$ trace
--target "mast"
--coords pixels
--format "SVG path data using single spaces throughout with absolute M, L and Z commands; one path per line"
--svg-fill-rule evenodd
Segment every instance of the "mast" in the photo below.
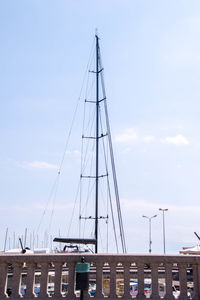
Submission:
M 95 253 L 99 252 L 98 251 L 98 202 L 99 182 L 99 39 L 97 35 L 95 35 L 96 41 L 96 179 L 95 198 L 95 237 L 96 241 L 95 248 Z
M 107 177 L 106 183 L 107 185 L 107 199 L 110 203 L 110 210 L 112 222 L 114 236 L 117 252 L 119 252 L 118 243 L 117 230 L 119 231 L 120 235 L 123 253 L 126 253 L 126 249 L 120 203 L 113 152 L 111 135 L 106 102 L 106 97 L 103 74 L 103 70 L 100 51 L 98 34 L 96 32 L 95 37 L 95 50 L 93 47 L 95 58 L 95 65 L 93 70 L 88 69 L 89 73 L 94 73 L 96 86 L 94 86 L 94 79 L 92 82 L 92 92 L 94 92 L 92 100 L 85 98 L 85 103 L 91 103 L 94 105 L 92 109 L 92 116 L 91 125 L 88 121 L 87 127 L 88 135 L 82 134 L 82 139 L 93 139 L 92 148 L 92 153 L 96 152 L 93 158 L 93 154 L 91 162 L 87 159 L 86 161 L 86 155 L 88 151 L 88 144 L 85 150 L 83 162 L 84 164 L 84 168 L 81 161 L 81 172 L 80 179 L 92 179 L 92 189 L 90 183 L 87 191 L 86 202 L 86 206 L 88 205 L 87 201 L 91 195 L 93 204 L 90 211 L 91 215 L 89 217 L 87 209 L 85 210 L 86 214 L 84 217 L 82 214 L 80 205 L 79 220 L 92 220 L 93 226 L 95 225 L 95 230 L 93 238 L 60 238 L 54 238 L 54 242 L 62 242 L 72 244 L 72 243 L 79 244 L 90 244 L 95 246 L 95 253 L 98 253 L 99 249 L 99 237 L 100 233 L 99 228 L 99 221 L 103 219 L 108 220 L 109 215 L 105 216 L 100 215 L 99 194 L 101 181 L 103 177 Z M 119 223 L 116 227 L 111 194 L 111 188 L 115 194 L 116 208 L 118 215 L 118 221 Z M 111 164 L 114 186 L 111 187 L 109 180 L 108 164 Z M 104 139 L 107 135 L 108 141 L 107 145 L 110 150 L 110 163 L 106 156 L 106 152 Z M 102 155 L 104 155 L 104 165 L 100 166 L 100 147 L 102 147 Z M 90 169 L 88 169 L 88 162 L 91 163 Z M 102 113 L 105 120 L 102 123 Z M 88 170 L 90 172 L 88 176 L 87 174 Z M 104 108 L 102 111 L 103 104 L 104 102 Z M 106 128 L 107 132 L 103 132 Z M 100 143 L 100 139 L 102 139 L 102 143 Z M 83 146 L 82 148 L 82 156 L 83 154 Z M 94 58 L 93 54 L 91 58 Z M 81 187 L 80 189 L 80 195 L 81 193 Z M 86 89 L 88 89 L 88 85 Z M 108 157 L 109 153 L 107 153 Z M 85 114 L 84 119 L 85 121 Z M 84 229 L 85 231 L 85 224 Z

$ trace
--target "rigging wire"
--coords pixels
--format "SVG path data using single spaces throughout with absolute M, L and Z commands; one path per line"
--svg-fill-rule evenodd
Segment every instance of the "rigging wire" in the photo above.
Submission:
M 56 179 L 53 184 L 48 198 L 44 209 L 39 222 L 37 229 L 35 231 L 37 235 L 38 233 L 38 232 L 40 228 L 45 215 L 49 204 L 49 202 L 51 199 L 53 195 L 54 191 L 54 190 L 58 184 L 59 177 L 57 174 Z
M 81 209 L 82 203 L 82 182 L 83 178 L 82 176 L 85 171 L 87 167 L 89 162 L 90 162 L 90 170 L 89 174 L 91 174 L 92 166 L 93 166 L 92 161 L 93 160 L 89 157 L 92 156 L 93 159 L 93 157 L 92 153 L 94 152 L 94 144 L 93 142 L 93 147 L 91 150 L 90 156 L 89 154 L 88 156 L 89 148 L 89 144 L 90 146 L 89 140 L 87 140 L 86 147 L 86 149 L 84 149 L 83 144 L 83 139 L 84 141 L 83 134 L 82 134 L 81 161 L 81 187 L 80 200 L 79 215 L 80 217 L 81 216 L 82 208 Z M 93 116 L 91 122 L 90 120 L 91 125 L 90 123 L 89 136 L 93 135 L 92 134 L 92 130 L 94 122 L 95 116 L 94 112 L 93 111 Z M 89 179 L 88 188 L 88 194 L 87 192 L 88 197 L 86 203 L 86 208 L 87 206 L 90 193 L 89 192 L 91 183 L 91 179 Z M 79 232 L 81 232 L 81 219 L 79 216 L 79 228 Z M 85 226 L 86 220 L 85 218 L 83 230 L 83 235 L 85 231 Z M 84 130 L 85 124 L 83 124 L 83 132 L 84 134 Z M 85 111 L 86 102 L 85 101 L 84 110 Z M 88 122 L 87 127 L 89 127 L 89 123 Z M 84 119 L 85 121 L 85 117 L 84 115 Z M 86 211 L 87 213 L 87 208 Z
M 100 241 L 103 249 L 103 253 L 105 251 L 104 248 L 104 246 L 101 232 L 100 227 L 99 229 L 99 233 Z
M 87 217 L 85 219 L 84 217 L 83 234 L 83 238 L 85 234 L 86 222 L 87 222 L 88 208 L 89 200 L 91 199 L 91 195 L 92 195 L 94 190 L 95 184 L 94 180 L 91 178 L 81 178 L 84 180 L 88 180 L 88 183 L 86 195 L 87 195 L 86 200 L 84 206 L 82 210 L 82 216 L 83 214 Z M 90 159 L 90 167 L 89 174 L 92 174 L 92 170 L 94 165 L 94 158 L 92 154 L 92 159 Z M 93 147 L 92 152 L 93 154 L 95 145 L 93 142 Z M 89 217 L 88 218 L 89 220 Z
M 55 186 L 54 199 L 53 197 L 52 209 L 50 217 L 50 219 L 48 231 L 50 234 L 51 230 L 52 222 L 55 209 L 55 205 L 57 194 L 58 189 L 59 185 L 59 178 L 61 177 L 58 177 L 57 185 Z
M 50 224 L 49 228 L 51 228 L 52 222 L 55 206 L 55 202 L 57 194 L 59 182 L 60 175 L 62 170 L 68 147 L 72 131 L 75 121 L 82 93 L 86 75 L 86 71 L 88 74 L 86 86 L 86 92 L 90 97 L 92 94 L 92 89 L 94 85 L 95 80 L 93 80 L 89 88 L 89 83 L 90 71 L 88 72 L 89 64 L 92 56 L 92 51 L 90 57 L 85 73 L 84 79 L 82 84 L 80 93 L 77 101 L 70 128 L 68 133 L 67 138 L 64 149 L 63 155 L 62 155 L 58 170 L 57 175 L 52 188 L 46 205 L 39 224 L 37 231 L 38 232 L 50 201 L 53 197 L 53 204 L 50 219 Z M 114 188 L 115 192 L 117 209 L 118 215 L 119 226 L 123 252 L 126 253 L 126 247 L 123 226 L 121 210 L 119 199 L 119 195 L 114 160 L 110 127 L 108 116 L 107 105 L 106 100 L 104 100 L 104 104 L 105 122 L 107 129 L 108 140 L 108 144 L 110 149 L 110 156 L 113 173 Z M 89 140 L 86 144 L 86 149 L 84 147 L 82 138 L 81 153 L 81 176 L 89 166 L 90 161 L 90 171 L 92 171 L 92 162 L 93 158 L 92 151 L 91 155 L 88 155 L 89 147 Z M 74 217 L 76 204 L 77 202 L 79 193 L 80 193 L 80 197 L 79 216 L 81 216 L 82 208 L 82 175 L 79 182 L 69 226 L 68 231 L 68 236 L 71 229 L 72 221 Z M 107 203 L 110 202 L 110 207 L 112 219 L 114 234 L 117 250 L 118 252 L 118 247 L 116 229 L 114 217 L 114 213 L 112 201 L 111 196 L 111 188 L 109 178 L 107 174 L 107 183 L 108 187 L 107 194 Z M 88 124 L 85 124 L 85 113 L 84 111 L 83 131 L 86 125 L 87 129 L 92 135 L 92 130 L 94 123 L 94 116 L 88 120 Z M 91 179 L 90 177 L 88 187 L 88 195 L 86 200 L 86 204 L 84 209 L 87 214 L 88 201 L 94 185 L 91 187 Z M 105 147 L 104 138 L 102 138 L 102 142 L 105 162 L 106 173 L 108 174 L 108 164 Z M 101 82 L 102 88 L 103 98 L 106 99 L 106 95 L 105 90 L 103 74 L 104 73 L 100 72 L 101 76 Z M 102 133 L 103 135 L 103 124 L 101 116 L 101 109 L 100 112 L 100 120 Z M 98 58 L 100 65 L 101 70 L 102 66 L 100 54 L 100 48 Z M 84 224 L 83 235 L 85 232 L 86 218 Z M 79 230 L 79 236 L 81 232 L 81 224 Z M 101 232 L 99 232 L 101 240 L 102 240 Z M 85 97 L 85 104 L 86 104 L 87 97 Z M 107 233 L 108 231 L 108 225 L 107 227 Z
M 108 215 L 109 207 L 109 196 L 108 187 L 107 190 L 107 198 L 106 196 L 107 200 L 107 205 L 106 203 L 107 209 L 107 218 L 106 222 L 107 228 L 107 249 L 106 247 L 107 250 L 107 254 L 108 252 L 108 247 L 109 247 L 108 243 L 108 239 L 109 225 L 109 213 Z M 107 149 L 107 153 L 106 157 L 108 157 L 109 150 L 108 143 L 107 142 L 107 147 L 106 151 Z M 108 175 L 109 177 L 109 174 Z
M 87 215 L 87 211 L 89 199 L 90 195 L 91 195 L 95 185 L 93 181 L 93 185 L 91 187 L 92 181 L 90 177 L 88 180 L 89 181 L 87 191 L 87 197 L 85 205 L 86 206 L 82 209 L 86 210 L 81 213 L 83 214 L 84 212 L 86 216 Z M 93 161 L 91 158 L 90 163 L 90 170 L 89 174 L 91 174 L 92 173 Z M 86 219 L 84 221 L 83 233 L 83 237 L 85 233 Z M 95 146 L 93 142 L 93 148 L 92 151 L 93 149 L 92 153 L 94 150 L 94 146 Z M 92 157 L 93 159 L 93 156 Z
M 80 102 L 83 89 L 87 72 L 91 59 L 92 54 L 94 51 L 95 42 L 95 38 L 94 37 L 90 53 L 88 62 L 85 70 L 81 87 L 79 94 L 79 96 L 77 100 L 74 113 L 72 119 L 71 124 L 67 137 L 65 145 L 64 150 L 59 166 L 56 177 L 54 181 L 48 197 L 47 200 L 45 207 L 41 215 L 40 220 L 38 226 L 36 230 L 36 233 L 38 233 L 47 210 L 48 206 L 53 194 L 53 192 L 56 186 L 56 190 L 55 195 L 57 195 L 58 185 L 59 178 L 60 176 L 64 161 L 67 151 L 68 146 L 72 131 L 75 121 L 78 108 Z
M 85 207 L 85 215 L 87 215 L 87 211 L 89 199 L 90 194 L 91 194 L 94 189 L 95 185 L 94 181 L 93 184 L 91 187 L 88 185 L 88 194 Z M 85 217 L 84 221 L 83 232 L 83 238 L 85 234 L 85 232 L 86 223 L 87 219 Z M 89 189 L 90 187 L 90 191 L 89 193 Z M 91 184 L 91 181 L 90 182 Z
M 123 252 L 125 252 L 124 248 L 123 233 L 122 221 L 121 216 L 121 212 L 119 204 L 119 197 L 117 197 L 118 193 L 118 189 L 116 181 L 116 174 L 113 174 L 114 185 L 116 197 L 116 202 L 118 214 L 120 232 L 122 243 Z M 108 198 L 110 202 L 110 206 L 112 219 L 114 234 L 116 244 L 117 252 L 119 252 L 118 249 L 117 237 L 116 230 L 115 222 L 114 218 L 114 214 L 111 196 L 111 191 L 110 182 L 108 177 L 107 175 L 108 194 Z M 112 136 L 109 136 L 110 130 L 109 123 L 107 119 L 108 117 L 105 101 L 104 102 L 104 109 L 105 113 L 106 123 L 108 133 L 108 143 L 112 148 L 111 140 L 109 140 Z M 84 161 L 85 165 L 83 164 L 81 168 L 82 175 L 84 170 L 87 168 L 88 159 L 87 161 L 86 157 L 88 153 L 88 149 L 89 141 L 87 145 L 86 144 L 86 149 L 84 158 L 82 158 L 82 162 Z M 107 174 L 108 174 L 108 166 L 106 157 L 104 139 L 103 140 L 103 149 L 105 162 L 105 166 Z M 114 164 L 112 149 L 110 149 L 111 160 L 112 170 L 113 168 L 113 173 L 115 173 Z M 101 84 L 102 86 L 103 98 L 105 98 L 105 91 L 103 78 L 101 73 Z M 103 134 L 103 127 L 101 115 L 100 113 L 101 130 Z M 89 94 L 89 80 L 88 78 L 87 85 L 87 94 Z M 88 203 L 89 195 L 88 195 L 86 203 L 86 213 L 87 211 L 87 207 Z M 91 120 L 89 117 L 87 127 L 89 127 L 90 121 Z M 83 234 L 85 232 L 85 228 L 86 220 L 85 218 L 84 226 L 84 230 Z M 91 86 L 90 89 L 91 92 L 93 86 L 94 80 Z M 88 95 L 84 98 L 87 99 Z M 98 60 L 99 59 L 101 61 L 99 56 Z
M 60 173 L 63 165 L 67 150 L 68 146 L 72 131 L 74 125 L 77 112 L 78 108 L 81 98 L 82 92 L 84 85 L 85 79 L 87 72 L 89 64 L 90 59 L 89 57 L 89 59 L 85 72 L 84 77 L 81 88 L 77 102 L 75 109 L 74 115 L 73 116 L 72 121 L 67 138 L 67 140 L 65 146 L 63 155 L 61 160 L 60 165 L 58 172 L 59 173 Z M 91 58 L 91 53 L 92 53 L 91 51 L 90 56 Z M 94 47 L 93 45 L 92 49 Z
M 67 233 L 67 235 L 68 237 L 71 229 L 72 221 L 74 217 L 75 209 L 79 193 L 80 187 L 80 179 L 79 182 L 77 190 L 75 199 L 73 208 L 71 218 L 70 217 L 69 227 Z
M 117 208 L 119 224 L 122 247 L 123 253 L 126 253 L 126 245 L 124 233 L 122 217 L 121 210 L 118 187 L 116 173 L 115 167 L 113 150 L 112 143 L 110 127 L 108 116 L 108 113 L 106 100 L 104 102 L 104 104 L 105 112 L 107 129 L 108 131 L 108 139 L 110 148 L 110 152 L 111 162 L 113 172 L 113 176 L 115 191 Z M 100 73 L 101 75 L 102 89 L 103 93 L 103 97 L 106 99 L 105 84 L 104 83 L 103 71 Z M 99 54 L 99 59 L 100 67 L 102 70 L 102 64 L 101 57 Z
M 80 178 L 80 187 L 79 202 L 79 239 L 81 236 L 81 221 L 80 217 L 81 215 L 82 199 L 82 184 L 81 175 Z M 81 144 L 81 173 L 82 175 L 83 157 L 82 155 L 83 151 L 83 139 L 82 137 Z M 82 127 L 84 131 L 85 117 L 85 105 L 86 101 L 84 104 L 84 111 L 83 122 Z
M 83 164 L 82 173 L 80 174 L 83 174 L 85 170 L 86 169 L 88 164 L 90 160 L 90 158 L 88 154 L 88 151 L 90 150 L 88 150 L 90 143 L 88 138 L 87 141 L 85 149 L 82 149 L 86 151 L 84 153 Z M 92 136 L 92 131 L 95 118 L 95 112 L 93 112 L 93 116 L 91 121 L 90 130 L 88 133 L 89 136 Z M 93 150 L 91 153 L 91 156 L 94 150 L 94 147 Z
M 107 176 L 107 181 L 108 193 L 110 204 L 110 205 L 112 220 L 113 227 L 115 242 L 117 250 L 117 253 L 119 253 L 118 243 L 117 238 L 116 228 L 115 224 L 114 213 L 111 194 L 111 189 L 110 185 L 109 176 Z M 104 138 L 103 141 L 103 147 L 105 162 L 106 173 L 108 174 L 108 164 L 106 158 L 105 147 Z M 101 115 L 100 116 L 100 124 L 102 127 L 102 122 Z
M 76 194 L 75 201 L 72 214 L 70 221 L 67 237 L 69 235 L 71 228 L 72 221 L 74 216 L 76 203 L 78 198 L 78 194 L 80 195 L 79 206 L 79 216 L 81 215 L 81 211 L 82 193 L 82 181 L 80 176 L 79 186 Z M 93 44 L 92 49 L 91 51 L 89 60 L 86 68 L 85 75 L 88 74 L 87 76 L 86 85 L 85 97 L 84 110 L 84 114 L 83 123 L 82 127 L 84 128 L 85 124 L 85 111 L 86 95 L 88 90 L 89 82 L 89 71 L 88 71 L 91 65 L 92 60 L 91 58 L 94 52 L 94 41 Z M 81 149 L 81 175 L 83 172 L 83 161 L 84 161 L 82 153 L 83 153 L 83 140 L 82 138 Z M 79 220 L 79 236 L 80 238 L 81 230 L 81 223 Z M 83 85 L 85 81 L 84 79 L 82 86 L 79 98 L 80 100 L 82 92 L 83 88 Z M 82 131 L 83 133 L 83 130 Z M 80 221 L 80 218 L 79 219 Z

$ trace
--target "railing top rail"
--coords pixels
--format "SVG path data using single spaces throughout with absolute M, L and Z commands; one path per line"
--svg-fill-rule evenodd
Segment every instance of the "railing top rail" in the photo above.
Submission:
M 80 261 L 84 255 L 86 261 L 91 262 L 101 262 L 105 263 L 106 262 L 111 263 L 109 262 L 120 263 L 143 263 L 147 264 L 156 263 L 160 264 L 173 263 L 200 264 L 200 255 L 185 255 L 181 254 L 177 255 L 166 255 L 132 254 L 97 254 L 79 253 L 75 254 L 67 253 L 57 253 L 55 254 L 0 254 L 0 263 L 12 263 L 16 262 L 23 263 L 21 262 L 38 263 L 62 262 L 64 263 L 75 262 Z

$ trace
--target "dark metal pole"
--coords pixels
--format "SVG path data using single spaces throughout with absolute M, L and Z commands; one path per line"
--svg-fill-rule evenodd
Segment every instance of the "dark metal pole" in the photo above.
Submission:
M 151 243 L 152 245 L 151 236 L 151 218 L 149 218 L 149 254 L 151 254 Z
M 98 42 L 99 39 L 97 35 L 95 36 L 96 40 L 96 182 L 95 201 L 95 237 L 96 241 L 95 248 L 95 253 L 99 252 L 98 251 L 98 186 L 99 166 L 99 40 Z
M 157 217 L 157 215 L 151 216 L 153 217 L 148 217 L 143 215 L 142 217 L 147 218 L 149 222 L 149 253 L 150 255 L 152 251 L 152 247 L 150 246 L 152 246 L 151 233 L 151 222 L 152 218 L 153 218 Z
M 6 228 L 5 240 L 4 245 L 4 253 L 6 250 L 7 240 L 8 232 L 8 228 Z
M 81 290 L 80 293 L 80 300 L 83 300 L 83 290 Z
M 166 254 L 165 237 L 165 218 L 164 214 L 167 210 L 168 212 L 168 209 L 165 209 L 159 208 L 160 211 L 162 211 L 163 217 L 163 246 L 164 254 Z
M 164 255 L 166 253 L 165 246 L 165 222 L 164 213 L 164 209 L 163 212 L 163 241 L 164 251 Z

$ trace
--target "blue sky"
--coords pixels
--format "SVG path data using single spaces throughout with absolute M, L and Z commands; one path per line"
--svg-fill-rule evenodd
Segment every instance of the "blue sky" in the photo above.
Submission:
M 145 1 L 139 0 L 111 1 L 50 1 L 21 1 L 1 0 L 0 5 L 0 98 L 1 102 L 0 133 L 1 144 L 0 167 L 0 200 L 1 217 L 0 224 L 1 248 L 3 248 L 5 232 L 8 226 L 11 246 L 14 232 L 18 235 L 23 234 L 25 226 L 31 232 L 37 228 L 51 188 L 55 179 L 81 86 L 96 27 L 99 31 L 103 63 L 105 70 L 105 80 L 120 193 L 128 251 L 143 253 L 148 252 L 148 223 L 141 215 L 159 215 L 152 222 L 153 253 L 162 253 L 162 219 L 158 209 L 161 207 L 170 209 L 166 214 L 166 248 L 168 253 L 176 253 L 184 246 L 191 246 L 197 243 L 193 231 L 200 232 L 199 219 L 200 207 L 199 203 L 200 185 L 200 123 L 199 119 L 200 107 L 199 101 L 200 97 L 200 1 Z M 73 205 L 74 189 L 80 167 L 78 156 L 78 131 L 75 127 L 65 163 L 67 173 L 61 181 L 55 205 L 54 223 L 53 227 L 55 232 L 64 232 Z

